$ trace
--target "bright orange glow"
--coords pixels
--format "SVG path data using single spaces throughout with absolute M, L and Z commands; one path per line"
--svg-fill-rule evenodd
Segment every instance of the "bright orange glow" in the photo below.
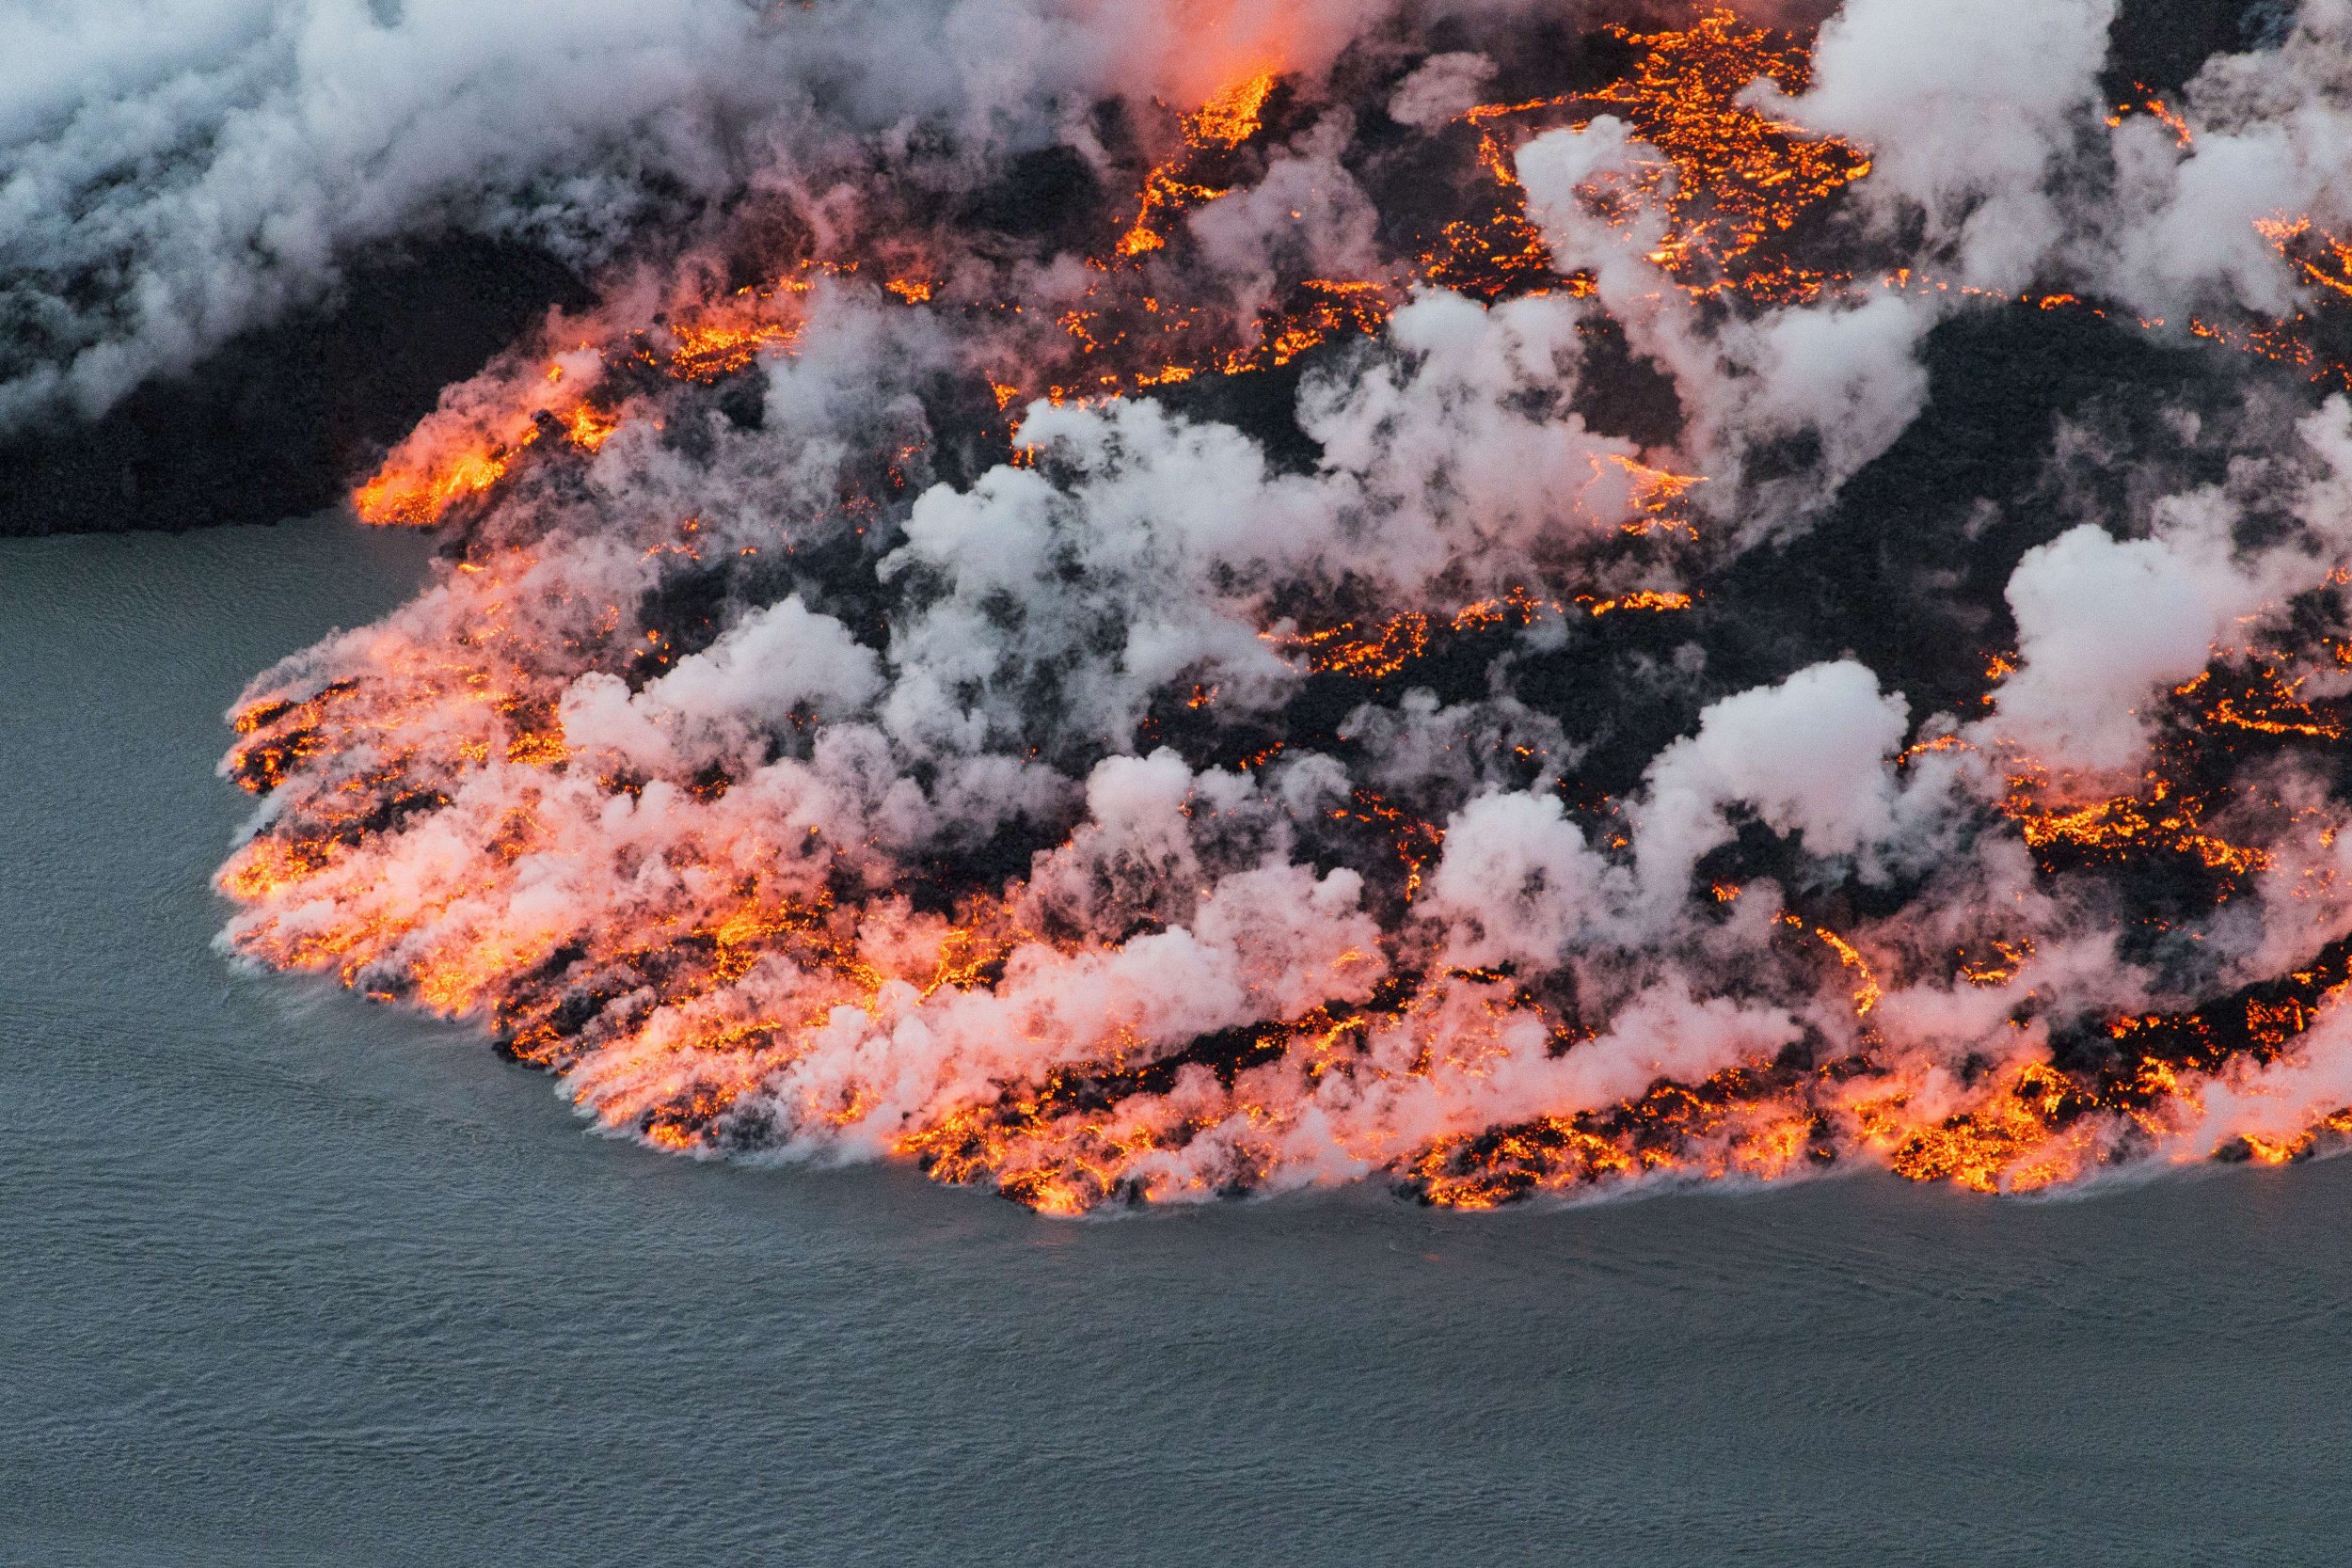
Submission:
M 1116 246 L 1118 256 L 1132 260 L 1166 246 L 1165 225 L 1190 208 L 1226 193 L 1227 188 L 1207 172 L 1216 154 L 1236 148 L 1259 131 L 1263 110 L 1277 83 L 1276 71 L 1259 71 L 1224 88 L 1184 120 L 1184 147 L 1172 159 L 1152 169 L 1140 195 L 1138 215 Z
M 371 524 L 421 526 L 435 522 L 457 500 L 487 491 L 506 472 L 507 459 L 500 449 L 458 451 L 421 472 L 397 470 L 388 465 L 359 489 L 354 499 L 360 519 Z
M 566 436 L 572 443 L 583 450 L 592 452 L 599 449 L 619 425 L 618 416 L 582 403 L 563 420 Z
M 1225 88 L 1192 116 L 1187 128 L 1190 135 L 1201 143 L 1229 147 L 1236 146 L 1255 135 L 1261 126 L 1263 112 L 1277 82 L 1277 71 L 1262 71 Z
M 794 325 L 753 319 L 719 319 L 672 326 L 677 347 L 669 358 L 670 372 L 683 379 L 712 382 L 749 366 L 762 352 L 791 341 L 797 330 Z
M 591 324 L 604 345 L 580 344 L 568 357 L 593 356 L 582 373 L 571 373 L 561 360 L 491 370 L 465 388 L 472 401 L 438 410 L 419 424 L 352 497 L 358 515 L 370 524 L 423 527 L 438 523 L 460 504 L 490 493 L 510 473 L 522 452 L 553 436 L 552 445 L 593 454 L 619 429 L 621 414 L 596 397 L 597 384 L 614 365 L 643 363 L 680 380 L 712 383 L 746 369 L 762 354 L 787 349 L 800 333 L 799 301 L 813 286 L 806 270 L 770 288 L 679 302 L 665 332 L 671 346 L 657 353 L 653 334 L 624 332 L 616 322 Z
M 2352 298 L 2352 245 L 2327 231 L 2317 229 L 2308 216 L 2262 220 L 2254 226 L 2296 268 L 2302 280 L 2344 297 Z

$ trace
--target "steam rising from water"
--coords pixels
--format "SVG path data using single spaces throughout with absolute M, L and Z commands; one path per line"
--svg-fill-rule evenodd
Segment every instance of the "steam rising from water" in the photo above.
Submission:
M 2028 1190 L 2132 1162 L 2294 1156 L 2352 1129 L 2339 995 L 2352 950 L 2341 785 L 2352 442 L 2330 296 L 2344 293 L 2345 7 L 2315 0 L 2276 48 L 2213 61 L 2184 94 L 2106 101 L 2103 0 L 1851 0 L 1811 40 L 1721 13 L 1631 22 L 1501 5 L 1434 12 L 951 9 L 762 18 L 709 6 L 662 25 L 683 76 L 633 73 L 561 143 L 501 151 L 528 180 L 493 180 L 466 122 L 436 177 L 474 196 L 686 168 L 730 202 L 649 233 L 629 202 L 554 200 L 548 222 L 616 256 L 596 311 L 558 319 L 444 404 L 358 493 L 363 516 L 448 529 L 446 558 L 418 601 L 265 673 L 239 705 L 228 773 L 267 799 L 223 878 L 237 951 L 487 1025 L 605 1123 L 670 1148 L 796 1158 L 908 1157 L 1051 1212 L 1386 1175 L 1431 1200 L 1470 1206 L 1622 1178 L 1783 1177 L 1856 1160 L 1991 1190 Z M 2181 367 L 2177 399 L 2027 424 L 2028 482 L 1998 495 L 1916 457 L 1934 387 L 1994 372 L 1938 346 L 1996 317 Z M 103 396 L 160 339 L 86 321 L 13 386 Z M 974 42 L 950 67 L 904 64 L 912 37 Z M 183 232 L 162 216 L 131 245 L 162 257 Z M 417 6 L 387 37 L 439 38 Z M 681 103 L 724 104 L 668 140 Z

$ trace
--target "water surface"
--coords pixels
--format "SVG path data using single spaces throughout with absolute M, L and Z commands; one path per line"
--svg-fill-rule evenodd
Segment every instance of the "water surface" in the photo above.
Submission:
M 1056 1223 L 898 1169 L 755 1170 L 689 1164 L 585 1133 L 543 1077 L 500 1063 L 476 1036 L 283 978 L 237 974 L 210 944 L 225 911 L 207 885 L 249 802 L 214 777 L 224 706 L 271 659 L 388 608 L 421 578 L 423 546 L 321 520 L 272 530 L 0 543 L 0 1563 L 141 1565 L 580 1563 L 1042 1564 L 2328 1564 L 2352 1560 L 2352 1260 L 2344 1244 L 2352 1161 L 2169 1180 L 2079 1201 L 1998 1204 L 1882 1178 L 1475 1217 L 1430 1213 L 1370 1190 L 1083 1224 Z

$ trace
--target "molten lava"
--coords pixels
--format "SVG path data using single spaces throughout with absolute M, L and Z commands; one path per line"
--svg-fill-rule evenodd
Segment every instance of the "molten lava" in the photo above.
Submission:
M 1382 1174 L 1427 1203 L 1468 1210 L 1639 1179 L 1772 1180 L 1854 1162 L 1981 1192 L 2031 1192 L 2137 1160 L 2294 1160 L 2352 1138 L 2352 1116 L 2323 1084 L 2260 1126 L 2216 1108 L 2272 1096 L 2308 1040 L 2344 1028 L 2352 917 L 2334 883 L 2340 812 L 2300 768 L 2340 766 L 2343 665 L 2232 644 L 2147 705 L 2145 758 L 2123 769 L 2045 761 L 2004 734 L 2001 711 L 1898 714 L 1839 811 L 1741 771 L 1792 726 L 1832 747 L 1838 727 L 1717 705 L 1642 767 L 1587 778 L 1704 672 L 1680 628 L 1712 624 L 1735 536 L 1690 453 L 1598 430 L 1555 382 L 1605 327 L 1593 273 L 1560 272 L 1514 162 L 1532 137 L 1621 119 L 1639 157 L 1576 196 L 1620 232 L 1651 234 L 1661 296 L 1711 322 L 1954 284 L 1831 265 L 1828 221 L 1872 155 L 1755 108 L 1757 86 L 1804 92 L 1806 43 L 1710 8 L 1682 30 L 1612 30 L 1631 63 L 1604 87 L 1469 107 L 1424 129 L 1428 165 L 1460 173 L 1423 211 L 1347 230 L 1383 254 L 1355 277 L 1322 266 L 1300 206 L 1246 291 L 1206 262 L 1219 214 L 1311 163 L 1308 109 L 1377 110 L 1341 77 L 1260 69 L 1188 113 L 1142 108 L 1123 197 L 1077 254 L 1041 259 L 917 191 L 882 190 L 791 229 L 748 287 L 739 253 L 632 281 L 448 394 L 353 497 L 368 523 L 453 525 L 447 568 L 408 611 L 289 662 L 249 692 L 223 770 L 267 806 L 220 876 L 240 953 L 491 1028 L 504 1052 L 555 1072 L 600 1121 L 671 1151 L 891 1155 L 1053 1214 Z M 1442 360 L 1441 410 L 1481 396 L 1534 432 L 1491 453 L 1420 452 L 1412 484 L 1376 483 L 1416 431 L 1406 395 Z M 1279 379 L 1310 454 L 1278 467 L 1141 402 L 1261 395 Z M 2344 634 L 2342 575 L 2233 617 L 2248 638 Z M 2311 291 L 2352 298 L 2352 249 L 2307 219 L 2263 230 Z M 2344 378 L 2299 318 L 2188 328 L 2322 378 Z M 841 361 L 917 355 L 937 356 L 870 398 L 835 395 Z M 2257 909 L 2280 922 L 2264 978 L 2211 955 Z M 1480 503 L 1517 467 L 1546 476 L 1541 517 Z M 1910 861 L 1873 846 L 1931 816 L 1944 836 Z M 1449 361 L 1470 320 L 1520 334 Z M 2152 116 L 2191 139 L 2176 111 L 2151 93 L 2115 117 Z

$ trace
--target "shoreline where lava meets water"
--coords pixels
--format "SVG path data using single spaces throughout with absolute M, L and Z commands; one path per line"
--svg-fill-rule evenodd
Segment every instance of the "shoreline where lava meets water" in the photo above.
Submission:
M 2334 1040 L 2345 935 L 2326 755 L 2343 736 L 2346 414 L 2328 314 L 2165 321 L 2069 288 L 2006 289 L 1967 235 L 1915 261 L 1867 206 L 1910 150 L 1817 130 L 1857 118 L 1807 40 L 1712 9 L 1680 28 L 1609 24 L 1573 40 L 1548 92 L 1493 97 L 1494 59 L 1473 52 L 1253 68 L 1184 110 L 1128 111 L 1117 136 L 1149 170 L 1097 186 L 1096 250 L 1041 264 L 924 198 L 922 161 L 815 225 L 792 203 L 729 221 L 453 388 L 355 495 L 365 522 L 450 529 L 442 577 L 417 604 L 261 678 L 224 770 L 271 807 L 222 876 L 239 952 L 444 1014 L 485 1019 L 509 1055 L 559 1071 L 598 1120 L 680 1152 L 905 1158 L 1052 1213 L 1383 1174 L 1423 1201 L 1465 1209 L 1630 1180 L 1773 1179 L 1854 1160 L 1993 1192 L 2027 1192 L 2128 1162 L 2299 1158 L 2352 1132 Z M 2088 494 L 1998 551 L 1928 536 L 1893 594 L 1932 593 L 1956 545 L 1999 596 L 1923 672 L 1939 705 L 1830 642 L 1854 626 L 1788 624 L 1836 556 L 1803 537 L 1853 485 L 1899 483 L 1907 420 L 1862 417 L 1888 397 L 1925 404 L 1916 346 L 1970 320 L 2024 314 L 2101 341 L 2081 359 L 2153 355 L 2216 383 L 2312 388 L 2211 434 L 2205 463 L 2148 464 L 2111 531 Z M 2111 157 L 2197 166 L 2200 103 L 2148 91 L 2105 113 Z M 1295 367 L 1289 461 L 1187 390 L 1274 380 Z M 2347 254 L 2322 221 L 2263 218 L 2252 240 L 2325 295 Z M 1615 420 L 1613 393 L 1654 387 L 1655 433 Z M 2084 408 L 2053 410 L 2045 493 Z M 1835 72 L 1867 20 L 1839 16 L 1820 47 Z M 1679 733 L 1649 734 L 1625 705 L 1673 710 Z
M 1319 4 L 1040 8 L 1031 48 L 913 63 L 905 40 L 970 25 L 957 8 L 727 14 L 603 106 L 572 99 L 528 177 L 446 152 L 351 245 L 476 222 L 520 281 L 458 309 L 444 356 L 372 371 L 339 351 L 294 422 L 327 431 L 254 482 L 256 506 L 342 466 L 359 526 L 434 531 L 432 580 L 408 603 L 264 670 L 235 705 L 222 774 L 259 806 L 218 877 L 231 954 L 474 1026 L 604 1127 L 677 1154 L 764 1160 L 899 1160 L 1054 1214 L 1370 1180 L 1438 1207 L 1869 1166 L 1994 1195 L 2049 1191 L 2125 1168 L 2302 1160 L 2352 1143 L 2352 10 L 2333 0 L 2160 27 L 2111 0 L 1971 1 L 1927 26 L 1896 0 L 1814 6 Z M 183 204 L 223 205 L 206 182 L 119 213 L 119 253 L 76 230 L 9 276 L 44 347 L 0 367 L 0 428 L 71 476 L 77 420 L 151 454 L 119 471 L 169 515 L 167 386 L 223 344 L 296 341 L 336 283 L 283 241 L 237 293 Z M 87 308 L 89 277 L 147 268 L 137 309 Z M 397 215 L 448 169 L 473 193 L 429 223 Z M 444 296 L 360 268 L 352 309 Z M 225 304 L 169 325 L 188 277 Z M 45 523 L 90 511 L 61 480 Z M 594 43 L 637 60 L 636 21 Z

